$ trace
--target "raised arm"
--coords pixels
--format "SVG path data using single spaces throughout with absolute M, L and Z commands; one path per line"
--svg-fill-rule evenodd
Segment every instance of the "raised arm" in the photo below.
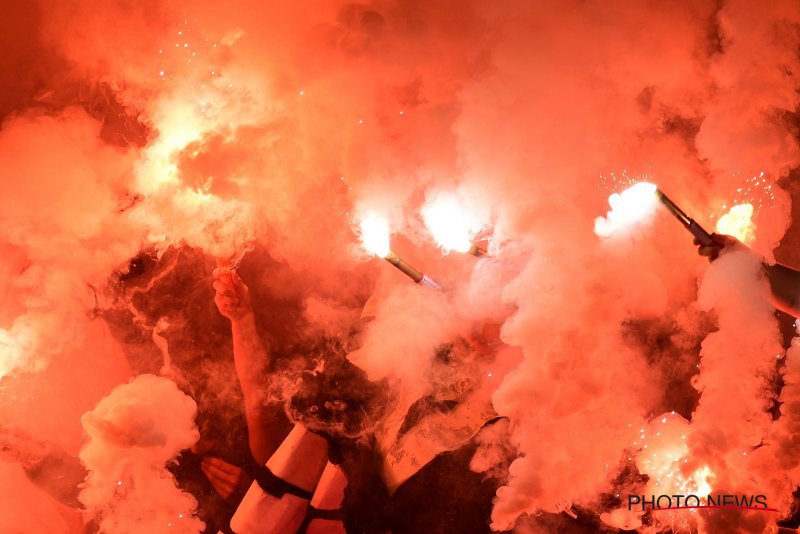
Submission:
M 800 317 L 800 271 L 794 269 L 778 263 L 771 265 L 763 263 L 762 268 L 770 284 L 771 292 L 771 303 L 775 308 L 795 317 Z M 711 262 L 716 259 L 723 250 L 732 249 L 736 247 L 746 247 L 742 243 L 730 236 L 714 234 L 714 242 L 708 246 L 700 246 L 698 251 L 701 255 L 707 256 Z
M 773 306 L 782 311 L 795 317 L 800 317 L 800 271 L 791 268 L 781 264 L 776 264 L 772 265 L 764 265 L 764 269 L 770 284 L 772 292 L 772 302 Z
M 251 451 L 256 461 L 263 465 L 278 447 L 288 433 L 291 426 L 284 414 L 280 404 L 267 402 L 266 394 L 269 377 L 273 370 L 274 362 L 261 340 L 257 330 L 248 288 L 234 270 L 216 269 L 214 275 L 215 302 L 221 314 L 231 320 L 233 343 L 234 361 L 237 374 L 243 392 Z

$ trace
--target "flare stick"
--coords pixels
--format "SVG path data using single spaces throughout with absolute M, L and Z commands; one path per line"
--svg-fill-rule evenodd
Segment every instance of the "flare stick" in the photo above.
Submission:
M 670 211 L 695 237 L 701 245 L 706 246 L 711 245 L 714 241 L 713 236 L 709 233 L 690 217 L 659 189 L 657 189 L 656 194 L 660 200 Z

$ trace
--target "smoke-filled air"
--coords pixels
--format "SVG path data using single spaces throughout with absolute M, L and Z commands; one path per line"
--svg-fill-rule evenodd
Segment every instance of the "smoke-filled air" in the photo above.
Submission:
M 800 337 L 793 324 L 800 306 L 800 65 L 800 4 L 796 0 L 580 1 L 377 0 L 341 1 L 19 0 L 0 10 L 0 533 L 325 533 L 775 533 L 800 528 Z

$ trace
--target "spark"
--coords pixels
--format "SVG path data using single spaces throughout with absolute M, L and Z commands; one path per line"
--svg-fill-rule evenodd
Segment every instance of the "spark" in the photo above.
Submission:
M 743 179 L 742 185 L 737 188 L 729 203 L 727 202 L 722 205 L 723 210 L 727 209 L 729 204 L 734 206 L 738 205 L 748 204 L 752 205 L 754 217 L 763 210 L 775 207 L 776 198 L 773 189 L 774 183 L 770 178 L 769 182 L 763 170 L 758 175 Z M 716 218 L 718 214 L 711 213 L 710 218 Z

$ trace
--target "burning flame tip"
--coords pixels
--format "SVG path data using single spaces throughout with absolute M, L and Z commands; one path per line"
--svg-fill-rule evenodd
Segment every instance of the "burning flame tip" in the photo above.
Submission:
M 390 230 L 387 218 L 374 212 L 370 212 L 360 220 L 360 235 L 364 248 L 371 253 L 382 258 L 386 258 L 390 253 Z
M 720 234 L 731 235 L 746 245 L 750 245 L 755 239 L 756 226 L 753 221 L 754 208 L 751 203 L 735 204 L 724 214 L 718 219 L 715 227 L 715 231 Z
M 424 206 L 421 211 L 425 224 L 439 246 L 447 253 L 451 251 L 466 253 L 472 248 L 472 238 L 482 230 L 484 225 L 480 223 L 474 212 L 466 208 L 457 195 L 451 193 L 434 195 Z
M 658 189 L 656 185 L 650 182 L 641 181 L 619 193 L 614 193 L 609 196 L 608 202 L 611 209 L 605 217 L 598 217 L 595 221 L 595 233 L 601 237 L 609 237 L 629 229 L 635 225 L 648 219 L 653 212 L 658 200 Z

